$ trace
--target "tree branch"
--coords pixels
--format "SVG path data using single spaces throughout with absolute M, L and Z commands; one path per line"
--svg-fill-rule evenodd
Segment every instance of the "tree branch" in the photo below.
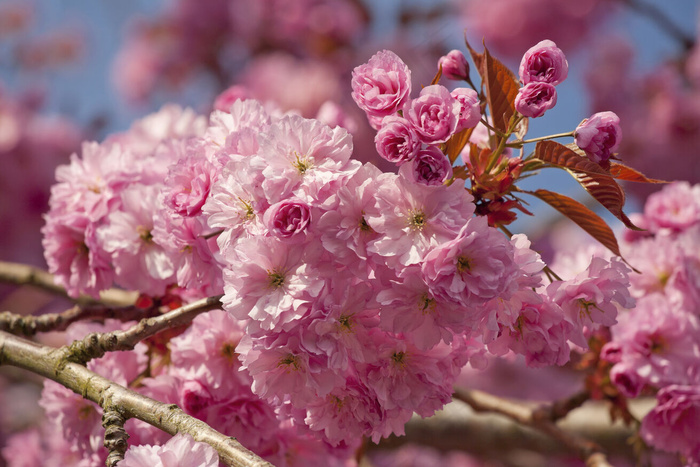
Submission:
M 37 316 L 16 314 L 6 311 L 0 313 L 0 329 L 14 334 L 30 336 L 38 333 L 52 331 L 62 331 L 75 322 L 83 320 L 100 319 L 116 319 L 123 322 L 137 320 L 152 316 L 156 310 L 139 308 L 133 305 L 121 307 L 107 307 L 103 305 L 89 305 L 85 306 L 77 305 L 61 313 L 48 313 Z
M 586 462 L 587 467 L 613 467 L 608 462 L 600 447 L 596 444 L 572 433 L 564 431 L 551 420 L 545 417 L 535 415 L 538 410 L 521 403 L 515 402 L 480 391 L 461 388 L 455 388 L 453 398 L 466 403 L 476 412 L 487 412 L 503 415 L 515 421 L 524 426 L 530 427 L 542 432 L 560 442 Z
M 0 365 L 6 364 L 19 367 L 53 380 L 101 406 L 120 407 L 124 418 L 137 418 L 172 435 L 179 433 L 188 433 L 196 440 L 211 445 L 219 454 L 220 461 L 229 466 L 244 467 L 273 467 L 265 461 L 241 445 L 235 438 L 227 437 L 200 420 L 187 415 L 174 404 L 165 404 L 144 396 L 104 378 L 89 370 L 81 364 L 63 361 L 64 353 L 56 349 L 34 343 L 5 332 L 0 331 Z
M 63 353 L 63 360 L 84 364 L 93 359 L 102 357 L 106 352 L 132 350 L 141 341 L 169 328 L 189 323 L 195 317 L 204 312 L 221 308 L 220 295 L 199 300 L 156 317 L 142 319 L 139 323 L 127 330 L 104 333 L 90 333 L 82 340 L 73 342 L 70 346 L 56 350 Z
M 99 300 L 88 296 L 82 296 L 78 298 L 69 297 L 66 291 L 62 286 L 55 284 L 53 275 L 41 269 L 31 266 L 23 264 L 0 261 L 0 282 L 10 283 L 20 285 L 30 285 L 47 291 L 53 294 L 70 299 L 79 304 L 89 305 L 92 304 L 101 304 L 111 306 L 125 306 L 132 305 L 137 297 L 137 293 L 115 289 L 111 289 L 101 292 Z

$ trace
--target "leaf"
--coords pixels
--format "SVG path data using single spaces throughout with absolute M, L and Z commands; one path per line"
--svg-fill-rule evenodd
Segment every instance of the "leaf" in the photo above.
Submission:
M 572 149 L 559 143 L 552 141 L 541 141 L 537 143 L 534 154 L 536 158 L 552 165 L 562 168 L 571 169 L 580 172 L 611 176 L 608 172 L 599 165 L 591 161 L 586 157 L 580 155 Z
M 484 56 L 484 67 L 485 75 L 484 80 L 486 84 L 487 100 L 490 109 L 494 127 L 503 133 L 507 133 L 510 120 L 515 112 L 515 107 L 514 102 L 519 89 L 519 85 L 513 73 L 504 65 L 498 60 L 490 55 L 485 47 Z
M 599 165 L 580 155 L 571 148 L 553 141 L 542 141 L 537 143 L 535 151 L 536 158 L 554 166 L 566 169 L 581 185 L 585 190 L 628 227 L 633 230 L 643 230 L 634 225 L 623 211 L 623 207 L 625 203 L 625 195 L 623 190 L 614 179 L 613 175 Z
M 430 84 L 433 85 L 434 85 L 438 84 L 440 79 L 442 75 L 442 65 L 440 65 L 436 74 L 432 80 Z
M 477 52 L 471 47 L 467 40 L 465 35 L 465 43 L 469 51 L 473 61 L 475 65 L 475 67 L 481 78 L 482 83 L 486 82 L 485 81 L 484 62 L 484 55 Z
M 469 176 L 468 168 L 464 165 L 460 166 L 458 166 L 453 168 L 453 177 L 456 179 L 468 180 Z
M 603 245 L 615 254 L 620 256 L 619 246 L 612 230 L 605 222 L 605 221 L 594 212 L 576 200 L 560 194 L 546 190 L 539 189 L 534 192 L 524 192 L 537 197 L 551 206 L 573 221 Z
M 453 164 L 459 156 L 468 142 L 474 129 L 475 128 L 467 128 L 453 135 L 446 143 L 445 148 L 443 152 L 447 155 L 449 159 L 451 164 Z
M 667 181 L 648 178 L 640 172 L 622 164 L 611 161 L 610 164 L 610 173 L 615 179 L 642 183 L 652 183 L 656 184 L 663 183 L 671 183 Z
M 622 209 L 625 202 L 625 195 L 623 190 L 610 175 L 593 174 L 569 170 L 572 175 L 581 185 L 584 189 L 630 229 L 639 231 L 644 230 L 634 225 Z

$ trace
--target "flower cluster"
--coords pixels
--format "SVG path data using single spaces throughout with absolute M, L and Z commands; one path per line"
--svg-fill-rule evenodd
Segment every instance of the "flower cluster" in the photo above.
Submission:
M 378 130 L 375 139 L 376 150 L 381 157 L 400 166 L 407 165 L 404 174 L 414 181 L 427 185 L 439 185 L 452 178 L 451 163 L 438 147 L 460 131 L 476 127 L 481 117 L 478 94 L 470 88 L 457 88 L 451 92 L 442 85 L 436 84 L 424 87 L 417 98 L 411 99 L 411 73 L 407 66 L 395 53 L 385 50 L 374 55 L 367 63 L 357 67 L 353 72 L 352 86 L 353 90 L 352 97 L 361 109 L 365 112 L 372 127 Z M 454 50 L 448 63 L 455 63 L 454 67 L 445 69 L 454 77 L 459 76 L 463 78 L 467 76 L 466 60 L 461 52 Z
M 448 141 L 464 130 L 474 128 L 482 116 L 477 92 L 463 87 L 451 92 L 439 84 L 424 87 L 417 98 L 411 98 L 410 70 L 395 53 L 383 50 L 353 72 L 353 97 L 377 130 L 378 153 L 401 166 L 397 173 L 387 173 L 353 159 L 353 140 L 346 129 L 266 107 L 256 100 L 236 99 L 227 111 L 215 110 L 207 122 L 190 111 L 169 106 L 100 144 L 85 143 L 80 157 L 59 168 L 43 233 L 46 257 L 52 272 L 73 297 L 83 293 L 95 295 L 114 284 L 155 298 L 168 294 L 182 301 L 223 293 L 221 310 L 199 316 L 184 333 L 155 349 L 161 354 L 144 374 L 142 349 L 131 352 L 133 374 L 114 374 L 118 380 L 155 399 L 175 404 L 278 465 L 311 462 L 310 455 L 341 464 L 366 436 L 376 441 L 393 433 L 401 434 L 412 413 L 427 417 L 451 400 L 453 383 L 466 363 L 483 369 L 486 354 L 520 353 L 531 367 L 567 363 L 571 344 L 585 346 L 585 332 L 615 323 L 618 307 L 630 307 L 628 268 L 618 259 L 595 258 L 582 273 L 544 286 L 541 260 L 524 235 L 506 236 L 475 213 L 474 197 L 453 177 L 451 162 L 443 151 Z M 82 460 L 105 454 L 94 442 L 98 411 L 81 411 L 73 400 L 48 383 L 43 403 L 60 428 L 81 441 L 71 448 Z M 522 75 L 528 83 L 558 83 L 566 76 L 564 56 L 528 58 Z M 136 441 L 164 444 L 163 434 L 139 421 L 126 428 Z M 133 462 L 170 456 L 166 447 L 132 450 Z
M 686 182 L 671 184 L 648 198 L 643 213 L 635 216 L 634 221 L 648 230 L 642 231 L 628 231 L 621 246 L 622 252 L 631 264 L 642 273 L 630 276 L 630 291 L 637 303 L 636 307 L 619 315 L 617 324 L 611 328 L 612 339 L 602 348 L 601 357 L 611 363 L 610 379 L 622 395 L 631 398 L 657 390 L 657 405 L 642 421 L 641 435 L 651 445 L 662 450 L 679 452 L 688 458 L 688 466 L 700 460 L 700 444 L 695 434 L 700 406 L 700 321 L 697 311 L 700 307 L 700 257 L 697 246 L 700 241 L 700 185 L 692 186 Z M 559 271 L 576 269 L 575 262 L 565 261 L 561 257 L 554 266 Z M 598 248 L 578 252 L 579 265 L 583 255 L 607 256 Z
M 557 95 L 555 86 L 564 81 L 568 75 L 568 63 L 562 51 L 550 40 L 543 40 L 531 48 L 523 55 L 519 69 L 519 74 L 523 87 L 519 89 L 515 102 L 515 109 L 524 116 L 534 118 L 541 117 L 548 110 L 554 107 L 557 101 Z

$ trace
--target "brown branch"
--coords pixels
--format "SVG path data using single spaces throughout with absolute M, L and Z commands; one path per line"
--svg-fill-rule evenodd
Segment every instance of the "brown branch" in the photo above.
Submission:
M 23 264 L 0 261 L 0 282 L 10 283 L 20 285 L 30 285 L 44 290 L 56 295 L 70 299 L 79 304 L 101 304 L 111 306 L 127 306 L 133 304 L 137 296 L 134 292 L 130 292 L 117 289 L 111 289 L 101 292 L 99 300 L 88 296 L 83 296 L 76 298 L 69 297 L 64 288 L 54 282 L 54 276 L 43 270 L 32 266 Z
M 522 425 L 533 428 L 546 434 L 564 445 L 586 462 L 587 467 L 611 467 L 601 449 L 598 445 L 572 433 L 563 430 L 546 417 L 536 416 L 536 408 L 530 407 L 526 404 L 505 399 L 480 391 L 461 388 L 455 388 L 453 398 L 466 403 L 476 412 L 483 412 L 499 414 L 507 417 Z
M 273 467 L 269 463 L 248 450 L 235 439 L 221 434 L 202 421 L 187 415 L 174 404 L 165 404 L 137 393 L 98 375 L 79 363 L 64 362 L 64 353 L 57 349 L 37 344 L 7 333 L 0 331 L 0 365 L 6 364 L 19 367 L 53 380 L 101 406 L 119 407 L 124 418 L 137 418 L 172 435 L 179 433 L 188 433 L 196 440 L 211 445 L 219 454 L 219 460 L 228 466 L 253 467 Z
M 416 415 L 405 425 L 405 435 L 386 438 L 377 445 L 370 442 L 367 446 L 368 451 L 396 449 L 407 444 L 416 444 L 430 447 L 442 452 L 461 451 L 492 462 L 497 461 L 508 467 L 538 467 L 551 464 L 551 459 L 559 456 L 570 457 L 571 453 L 561 442 L 535 429 L 520 424 L 507 417 L 492 413 L 477 413 L 468 405 L 454 400 L 430 418 L 422 418 Z M 627 459 L 633 464 L 636 458 L 633 447 L 628 441 L 635 434 L 635 430 L 620 421 L 611 423 L 608 404 L 602 401 L 590 401 L 581 408 L 572 412 L 558 424 L 563 430 L 593 441 L 603 447 L 608 454 L 618 459 Z M 656 405 L 656 398 L 644 398 L 630 401 L 632 411 L 642 417 Z M 535 408 L 540 404 L 532 403 L 531 408 Z
M 117 307 L 113 308 L 102 305 L 91 305 L 83 306 L 77 305 L 61 313 L 48 313 L 36 316 L 28 315 L 20 315 L 6 311 L 0 313 L 0 330 L 15 334 L 28 336 L 43 332 L 56 331 L 62 331 L 75 322 L 85 320 L 95 320 L 116 319 L 123 322 L 137 320 L 152 316 L 158 311 L 154 308 L 145 309 L 134 306 Z
M 156 317 L 143 319 L 136 325 L 126 330 L 122 330 L 105 333 L 90 333 L 82 340 L 73 342 L 70 346 L 59 349 L 63 354 L 65 361 L 75 362 L 83 364 L 95 358 L 100 358 L 107 352 L 132 350 L 141 341 L 169 328 L 189 323 L 195 317 L 204 312 L 221 308 L 220 295 L 199 300 Z

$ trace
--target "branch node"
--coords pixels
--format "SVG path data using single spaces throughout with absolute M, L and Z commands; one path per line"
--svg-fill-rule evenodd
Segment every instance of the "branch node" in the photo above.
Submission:
M 114 467 L 123 459 L 128 446 L 128 441 L 129 435 L 125 432 L 124 426 L 126 419 L 120 411 L 115 407 L 111 406 L 107 406 L 104 411 L 102 418 L 102 425 L 105 429 L 104 441 L 104 445 L 107 449 L 109 453 L 106 462 L 106 467 Z

